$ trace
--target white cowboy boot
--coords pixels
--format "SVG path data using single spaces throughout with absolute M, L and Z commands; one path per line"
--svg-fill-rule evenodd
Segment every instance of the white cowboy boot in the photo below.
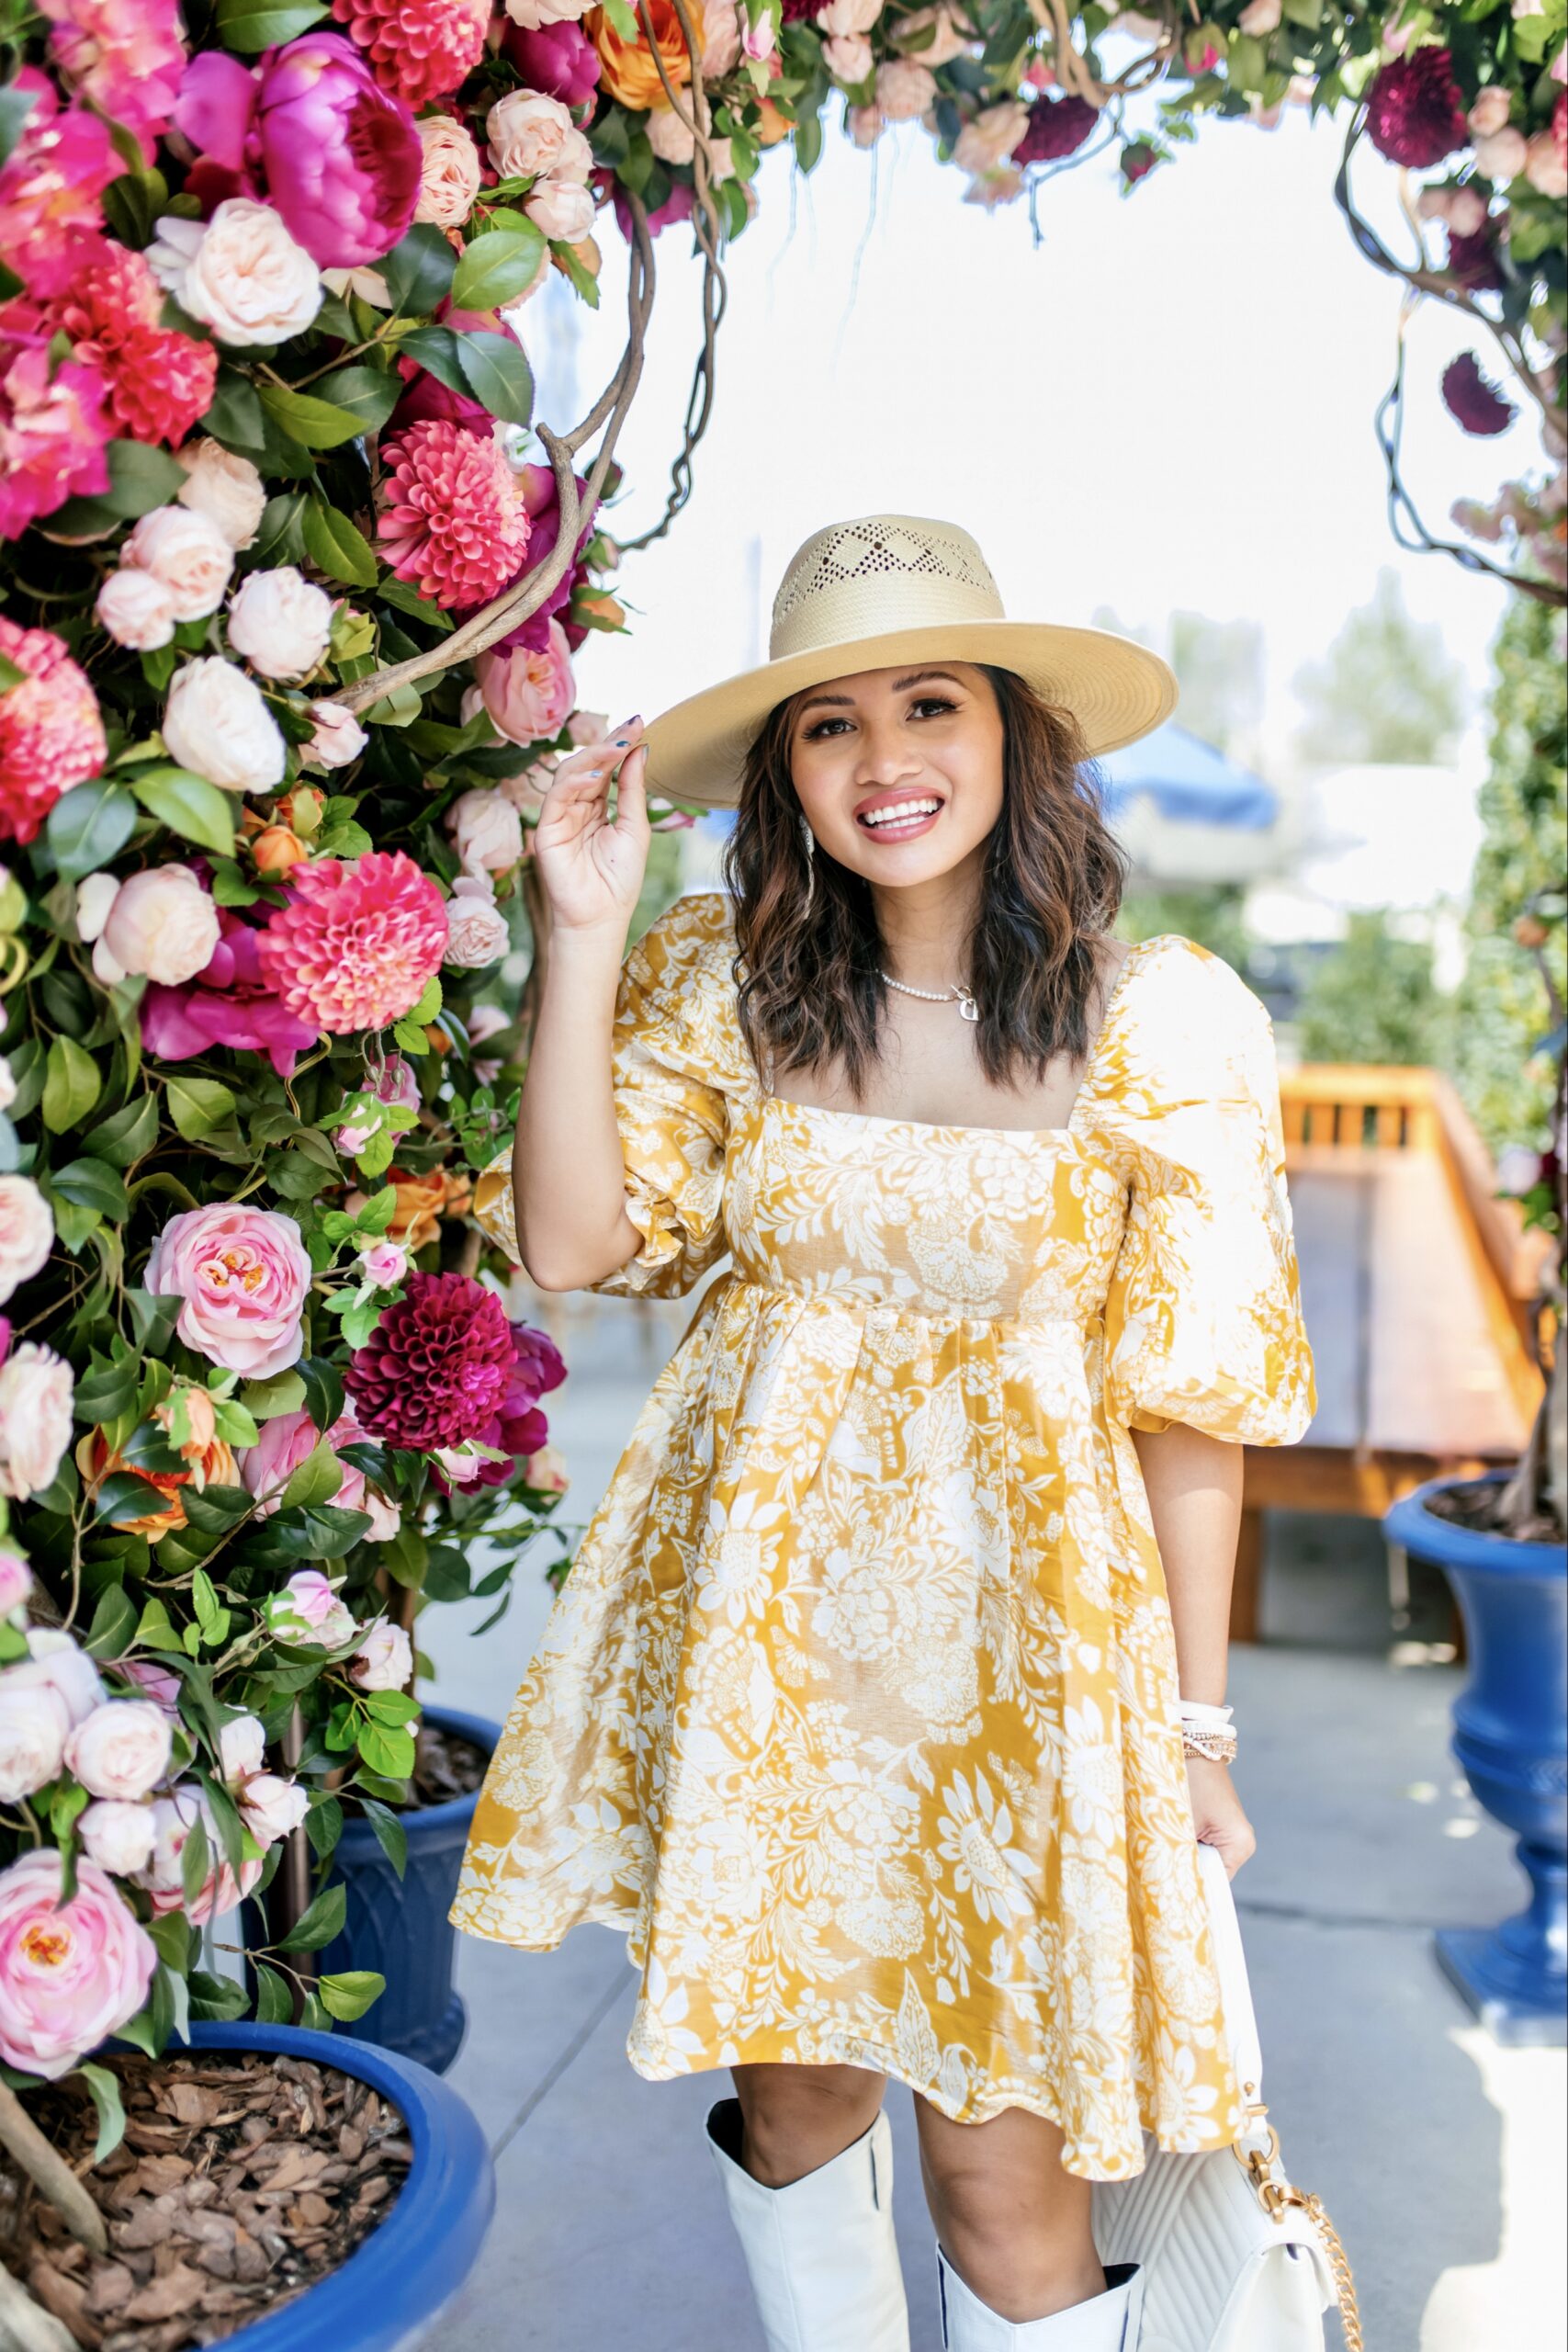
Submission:
M 1105 2269 L 1106 2291 L 1051 2315 L 1021 2324 L 1007 2321 L 981 2302 L 953 2268 L 939 2245 L 938 2263 L 945 2352 L 1136 2352 L 1138 2266 L 1119 2264 Z
M 794 2183 L 774 2189 L 754 2179 L 740 2164 L 741 2116 L 738 2099 L 716 2104 L 707 2120 L 708 2142 L 741 2243 L 769 2352 L 908 2352 L 908 2315 L 892 2217 L 892 2141 L 884 2114 L 842 2154 Z

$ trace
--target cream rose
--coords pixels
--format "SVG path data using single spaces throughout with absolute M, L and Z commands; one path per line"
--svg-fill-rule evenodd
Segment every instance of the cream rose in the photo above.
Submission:
M 164 215 L 146 256 L 160 282 L 189 315 L 211 328 L 219 342 L 238 347 L 276 345 L 306 330 L 315 319 L 324 293 L 315 260 L 291 237 L 279 214 L 269 206 L 246 198 L 230 198 L 220 203 L 207 223 Z
M 297 680 L 316 668 L 326 652 L 332 631 L 333 600 L 325 591 L 306 580 L 295 566 L 252 572 L 242 583 L 230 604 L 227 627 L 229 645 L 270 680 Z
M 130 1801 L 100 1800 L 86 1806 L 76 1826 L 85 1853 L 99 1868 L 117 1875 L 129 1876 L 146 1869 L 151 1860 L 155 1839 L 155 1817 L 152 1806 Z
M 923 9 L 900 20 L 896 37 L 901 49 L 913 55 L 932 71 L 964 53 L 969 44 L 948 9 L 941 6 Z M 931 39 L 922 42 L 919 37 L 930 28 Z
M 166 749 L 178 763 L 225 789 L 240 792 L 270 790 L 283 782 L 287 747 L 257 685 L 241 671 L 220 657 L 205 657 L 184 666 L 170 686 L 162 729 Z
M 1028 127 L 1028 109 L 1017 101 L 1008 101 L 984 109 L 974 120 L 965 124 L 954 146 L 954 160 L 963 170 L 982 175 L 993 169 L 1010 155 Z
M 1282 18 L 1282 0 L 1247 0 L 1247 4 L 1241 12 L 1238 21 L 1241 31 L 1256 37 L 1264 37 L 1277 29 Z
M 742 30 L 737 0 L 705 0 L 700 11 L 700 41 L 704 81 L 719 81 L 735 68 L 741 54 Z
M 492 789 L 475 789 L 463 793 L 446 812 L 446 823 L 465 873 L 502 873 L 517 864 L 523 855 L 523 830 L 518 810 L 499 792 Z
M 203 438 L 176 452 L 177 462 L 186 469 L 186 481 L 177 494 L 179 503 L 213 522 L 237 551 L 250 546 L 255 537 L 266 503 L 266 492 L 258 469 L 248 458 L 229 451 L 212 438 Z
M 1549 129 L 1535 133 L 1529 139 L 1523 169 L 1526 179 L 1534 189 L 1548 198 L 1558 200 L 1568 195 L 1568 166 L 1554 132 Z
M 885 126 L 879 108 L 874 105 L 854 107 L 849 110 L 847 125 L 852 143 L 859 149 L 867 150 L 874 146 L 882 137 Z M 869 72 L 870 51 L 867 43 L 867 68 Z M 846 81 L 849 77 L 840 74 L 838 78 Z M 829 44 L 824 45 L 825 57 Z M 830 67 L 837 74 L 838 68 Z
M 489 157 L 502 178 L 540 176 L 554 170 L 576 130 L 569 108 L 558 100 L 538 93 L 515 90 L 491 106 L 486 119 Z
M 96 1665 L 72 1634 L 61 1628 L 33 1626 L 27 1633 L 28 1657 L 9 1670 L 8 1679 L 57 1690 L 65 1705 L 69 1727 L 78 1724 L 104 1701 L 104 1686 Z
M 0 1674 L 0 1803 L 11 1804 L 32 1794 L 60 1775 L 70 1722 L 64 1701 L 53 1688 L 28 1680 L 13 1680 L 13 1673 Z
M 353 715 L 340 705 L 321 699 L 310 705 L 315 731 L 301 751 L 302 765 L 328 772 L 349 764 L 365 750 L 368 738 Z
M 829 0 L 829 4 L 813 20 L 827 40 L 868 35 L 879 19 L 882 12 L 882 0 Z
M 858 87 L 870 77 L 874 65 L 874 54 L 870 41 L 862 35 L 836 35 L 823 42 L 823 59 L 831 76 L 841 85 Z M 883 119 L 878 109 L 878 129 Z
M 22 1500 L 51 1485 L 70 1441 L 74 1378 L 71 1367 L 46 1346 L 26 1340 L 15 1348 L 0 1371 L 0 1496 Z
M 539 182 L 525 203 L 524 210 L 547 238 L 572 244 L 586 235 L 594 219 L 594 201 L 591 190 L 576 183 L 546 179 Z
M 263 1770 L 245 1781 L 238 1796 L 238 1808 L 246 1827 L 265 1850 L 300 1826 L 310 1809 L 309 1792 L 293 1781 Z
M 413 1658 L 409 1636 L 403 1629 L 385 1620 L 378 1620 L 368 1628 L 348 1668 L 349 1677 L 365 1691 L 401 1690 L 413 1673 Z
M 55 1227 L 50 1204 L 31 1177 L 19 1173 L 0 1175 L 0 1306 L 9 1299 L 21 1283 L 33 1278 L 45 1266 L 53 1244 Z
M 174 598 L 166 585 L 150 571 L 124 565 L 107 576 L 99 591 L 95 608 L 100 625 L 116 643 L 130 650 L 156 650 L 169 642 L 177 622 Z
M 454 885 L 453 895 L 447 903 L 448 944 L 444 961 L 449 966 L 462 969 L 479 968 L 491 964 L 506 952 L 510 936 L 506 920 L 496 904 L 489 877 L 463 876 Z
M 1515 128 L 1506 126 L 1494 133 L 1476 138 L 1473 146 L 1476 166 L 1486 177 L 1495 182 L 1510 181 L 1524 173 L 1529 153 L 1528 143 L 1522 132 Z
M 694 136 L 691 127 L 671 106 L 664 106 L 650 109 L 646 126 L 649 141 L 655 155 L 667 164 L 677 165 L 691 163 L 694 151 Z
M 172 1749 L 172 1727 L 168 1716 L 150 1700 L 115 1699 L 100 1703 L 68 1736 L 63 1752 L 67 1767 L 91 1796 L 126 1802 L 147 1796 L 168 1769 Z
M 220 1770 L 224 1781 L 229 1784 L 239 1783 L 262 1770 L 265 1758 L 265 1727 L 254 1714 L 242 1713 L 220 1726 L 219 1743 Z
M 526 29 L 536 29 L 557 23 L 576 21 L 582 17 L 591 0 L 505 0 L 505 12 L 513 20 Z
M 413 219 L 448 230 L 460 227 L 468 221 L 481 184 L 481 163 L 477 145 L 465 126 L 447 116 L 437 115 L 415 122 L 423 151 L 421 190 Z
M 95 974 L 109 987 L 130 975 L 145 977 L 163 986 L 178 986 L 194 978 L 209 962 L 221 936 L 216 904 L 191 867 L 174 862 L 132 875 L 119 887 L 94 948 Z
M 935 78 L 927 67 L 915 59 L 893 59 L 885 62 L 877 71 L 875 87 L 877 102 L 885 117 L 891 121 L 913 120 L 923 115 L 934 102 L 936 96 Z
M 122 549 L 122 563 L 148 572 L 167 590 L 176 621 L 186 622 L 209 616 L 220 605 L 233 568 L 234 550 L 219 527 L 204 514 L 175 504 L 158 509 L 142 516 L 133 528 Z
M 1487 137 L 1495 134 L 1508 123 L 1511 110 L 1511 97 L 1507 90 L 1495 84 L 1481 88 L 1467 116 L 1468 126 L 1473 137 Z

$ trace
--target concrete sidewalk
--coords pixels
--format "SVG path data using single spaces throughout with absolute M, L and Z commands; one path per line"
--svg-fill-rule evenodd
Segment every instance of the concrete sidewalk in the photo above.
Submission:
M 1238 1781 L 1259 1833 L 1260 1850 L 1237 1884 L 1266 2059 L 1266 2090 L 1294 2179 L 1322 2194 L 1344 2237 L 1360 2288 L 1368 2352 L 1559 2352 L 1568 2324 L 1557 2256 L 1564 2194 L 1562 2053 L 1495 2052 L 1438 1975 L 1429 1948 L 1435 1925 L 1491 1921 L 1523 1900 L 1506 1841 L 1469 1798 L 1446 1745 L 1457 1672 L 1431 1658 L 1449 1624 L 1437 1584 L 1421 1586 L 1403 1663 L 1391 1663 L 1379 1537 L 1356 1522 L 1303 1519 L 1276 1527 L 1265 1595 L 1265 1645 L 1235 1654 L 1232 1691 L 1246 1748 Z M 430 2352 L 756 2352 L 761 2341 L 703 2137 L 702 2118 L 728 2078 L 713 2074 L 649 2085 L 624 2055 L 635 1982 L 620 1937 L 590 1926 L 542 1956 L 460 1939 L 459 1983 L 470 2007 L 470 2033 L 450 2077 L 479 2113 L 497 2157 L 501 2205 L 481 2262 L 433 2338 Z M 557 1322 L 573 1373 L 550 1419 L 573 1472 L 570 1518 L 589 1514 L 688 1306 L 531 1299 L 532 1318 Z M 479 1643 L 467 1637 L 486 1607 L 434 1611 L 423 1626 L 443 1702 L 502 1716 L 547 1614 L 548 1594 L 525 1565 L 512 1614 Z M 896 2084 L 887 2100 L 897 2147 L 896 2208 L 909 2290 L 913 2352 L 939 2352 L 931 2240 L 919 2188 L 910 2097 Z

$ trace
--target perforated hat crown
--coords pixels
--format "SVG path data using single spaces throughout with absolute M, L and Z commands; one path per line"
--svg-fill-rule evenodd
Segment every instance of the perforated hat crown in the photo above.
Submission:
M 918 660 L 947 659 L 1005 668 L 1022 677 L 1045 701 L 1073 713 L 1090 757 L 1132 741 L 1159 724 L 1176 706 L 1178 683 L 1166 662 L 1136 641 L 1097 628 L 1008 620 L 995 580 L 975 538 L 954 524 L 886 514 L 837 524 L 813 534 L 790 560 L 774 601 L 768 663 L 690 698 L 661 716 L 648 730 L 650 786 L 670 797 L 715 806 L 735 802 L 748 750 L 772 709 L 793 695 L 835 678 Z

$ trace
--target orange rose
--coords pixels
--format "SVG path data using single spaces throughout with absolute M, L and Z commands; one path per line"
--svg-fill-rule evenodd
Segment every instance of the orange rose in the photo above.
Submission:
M 214 1435 L 177 1450 L 191 1467 L 181 1473 L 154 1473 L 126 1463 L 119 1453 L 109 1448 L 100 1428 L 85 1432 L 75 1450 L 76 1466 L 92 1492 L 112 1475 L 129 1469 L 170 1499 L 166 1510 L 110 1521 L 114 1530 L 145 1536 L 152 1543 L 186 1526 L 186 1515 L 178 1489 L 193 1482 L 199 1492 L 209 1484 L 232 1485 L 237 1482 L 236 1465 L 230 1444 Z M 167 1432 L 170 1408 L 167 1403 L 156 1408 L 152 1418 Z
M 277 876 L 286 872 L 309 856 L 308 845 L 286 825 L 274 824 L 265 827 L 251 843 L 257 873 L 265 876 Z
M 655 57 L 641 31 L 635 43 L 623 40 L 602 8 L 593 7 L 584 16 L 583 26 L 600 55 L 602 82 L 614 97 L 627 107 L 641 111 L 668 101 Z M 691 81 L 691 59 L 672 0 L 646 0 L 646 17 L 670 84 L 679 89 Z

